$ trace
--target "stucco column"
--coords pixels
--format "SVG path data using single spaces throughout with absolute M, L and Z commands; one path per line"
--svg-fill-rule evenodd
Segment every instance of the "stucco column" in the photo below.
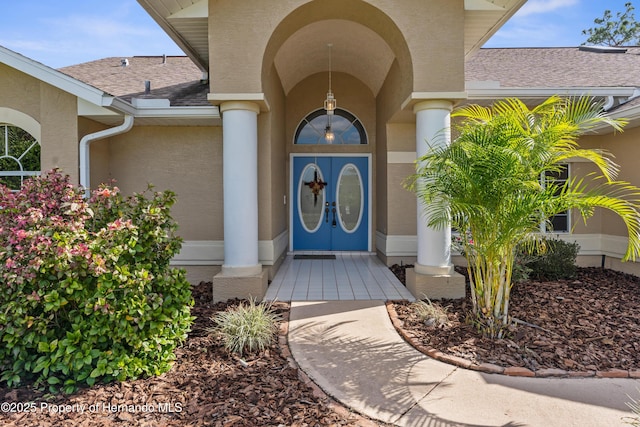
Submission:
M 233 101 L 220 104 L 223 127 L 223 188 L 224 210 L 224 262 L 221 273 L 225 276 L 245 277 L 260 274 L 262 270 L 258 256 L 258 159 L 257 116 L 260 110 L 257 104 L 244 101 Z
M 417 208 L 417 261 L 415 265 L 415 273 L 434 276 L 451 274 L 453 270 L 450 251 L 451 241 L 451 232 L 449 227 L 442 229 L 437 229 L 427 226 L 427 221 L 424 212 L 424 204 L 418 199 Z M 430 146 L 438 146 L 447 145 L 451 143 L 450 126 L 450 117 L 452 109 L 452 102 L 444 100 L 430 100 L 420 102 L 413 107 L 416 115 L 416 155 L 418 159 L 428 153 Z

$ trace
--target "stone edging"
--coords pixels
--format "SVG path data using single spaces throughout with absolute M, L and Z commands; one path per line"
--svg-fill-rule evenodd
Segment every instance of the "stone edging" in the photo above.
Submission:
M 289 322 L 290 304 L 286 302 L 288 309 L 285 315 L 281 315 L 282 318 L 278 330 L 278 345 L 282 354 L 287 360 L 289 366 L 297 371 L 299 379 L 311 388 L 314 396 L 326 402 L 328 407 L 339 415 L 345 418 L 353 421 L 357 421 L 359 427 L 378 427 L 384 423 L 374 421 L 350 409 L 334 399 L 322 390 L 299 366 L 291 354 L 288 342 Z
M 613 369 L 605 371 L 570 371 L 552 368 L 533 371 L 527 368 L 521 367 L 504 367 L 493 364 L 487 363 L 478 364 L 466 359 L 456 356 L 446 354 L 432 347 L 426 346 L 419 342 L 411 332 L 405 331 L 392 302 L 387 301 L 386 306 L 389 317 L 396 331 L 414 348 L 424 354 L 434 359 L 463 368 L 490 374 L 498 374 L 510 376 L 527 377 L 552 378 L 585 378 L 589 377 L 608 378 L 625 378 L 640 379 L 640 370 L 631 370 Z

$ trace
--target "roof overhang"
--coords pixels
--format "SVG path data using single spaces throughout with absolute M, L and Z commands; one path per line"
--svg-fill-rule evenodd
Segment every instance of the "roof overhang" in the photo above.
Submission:
M 0 62 L 32 77 L 73 95 L 87 102 L 100 107 L 107 107 L 111 105 L 115 97 L 106 93 L 103 91 L 60 72 L 22 55 L 0 46 Z
M 78 115 L 111 126 L 121 123 L 123 114 L 132 115 L 135 119 L 135 125 L 156 126 L 222 126 L 221 115 L 217 106 L 178 106 L 174 107 L 168 106 L 159 107 L 151 105 L 147 106 L 141 105 L 135 106 L 116 97 L 111 108 L 101 108 L 78 98 Z
M 167 34 L 194 62 L 204 73 L 209 71 L 209 30 L 208 26 L 209 6 L 209 0 L 192 0 L 188 2 L 181 0 L 137 0 L 142 7 Z M 465 53 L 467 57 L 478 49 L 509 19 L 525 4 L 527 0 L 464 0 L 464 32 Z
M 610 117 L 616 119 L 624 119 L 628 121 L 626 128 L 632 128 L 640 126 L 640 105 L 636 105 L 626 108 L 625 109 L 623 104 L 622 108 L 619 108 L 613 111 L 609 115 Z
M 605 112 L 614 105 L 618 107 L 607 113 L 611 117 L 617 119 L 625 119 L 629 122 L 627 127 L 635 127 L 640 125 L 640 104 L 624 109 L 624 103 L 638 97 L 639 92 L 637 88 L 631 87 L 540 87 L 536 88 L 508 87 L 498 87 L 498 82 L 467 82 L 466 95 L 466 100 L 458 105 L 469 104 L 489 105 L 497 100 L 507 98 L 517 98 L 526 103 L 534 104 L 555 95 L 566 97 L 573 97 L 588 96 L 608 101 L 609 105 L 605 106 Z M 603 125 L 594 129 L 594 133 L 610 133 L 613 129 L 607 125 Z
M 499 82 L 467 82 L 466 88 L 467 100 L 491 100 L 514 97 L 525 99 L 544 99 L 554 95 L 567 96 L 582 96 L 603 97 L 630 98 L 636 94 L 636 88 L 630 87 L 499 87 Z
M 107 125 L 121 124 L 123 114 L 134 115 L 137 125 L 168 125 L 211 126 L 220 125 L 221 119 L 218 107 L 214 106 L 182 107 L 170 107 L 167 100 L 166 106 L 160 107 L 153 105 L 134 105 L 74 78 L 10 50 L 0 46 L 0 62 L 23 73 L 77 97 L 78 110 L 78 116 L 88 118 Z
M 129 114 L 134 116 L 138 125 L 177 126 L 220 126 L 222 123 L 218 106 L 179 106 L 171 107 L 168 100 L 158 100 L 161 101 L 166 101 L 166 106 L 162 106 L 151 104 L 137 103 L 135 97 L 130 104 L 117 98 L 117 109 L 125 114 Z
M 482 47 L 500 28 L 507 21 L 525 4 L 527 0 L 464 0 L 465 14 L 465 21 L 464 25 L 465 31 L 464 37 L 465 49 L 465 56 L 468 57 Z
M 143 8 L 165 32 L 193 61 L 203 72 L 208 73 L 209 67 L 209 45 L 208 41 L 209 31 L 208 25 L 209 7 L 209 0 L 192 0 L 186 7 L 184 1 L 176 0 L 137 0 Z

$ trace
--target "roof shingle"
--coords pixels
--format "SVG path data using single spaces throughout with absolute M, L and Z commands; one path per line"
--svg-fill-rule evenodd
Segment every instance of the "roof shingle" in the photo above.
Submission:
M 187 56 L 135 56 L 127 58 L 112 57 L 62 68 L 58 71 L 131 103 L 131 98 L 148 97 L 152 98 L 169 99 L 171 106 L 211 106 L 207 99 L 209 84 L 201 82 L 202 73 Z M 145 97 L 145 81 L 150 81 L 151 90 L 149 95 Z M 127 67 L 121 64 L 125 58 L 128 62 Z
M 640 47 L 628 47 L 624 53 L 595 52 L 574 47 L 560 48 L 497 48 L 481 49 L 467 61 L 465 73 L 467 81 L 496 81 L 504 88 L 636 87 L 640 87 Z M 145 81 L 151 81 L 151 95 L 146 97 L 169 99 L 172 106 L 209 106 L 207 99 L 209 85 L 200 81 L 202 73 L 187 56 L 170 56 L 164 61 L 162 56 L 136 56 L 128 58 L 128 66 L 121 66 L 123 58 L 112 57 L 63 68 L 59 71 L 108 93 L 130 102 L 132 97 L 144 97 Z
M 640 47 L 630 47 L 623 53 L 609 53 L 588 51 L 575 47 L 570 48 L 500 48 L 480 49 L 472 58 L 467 61 L 465 74 L 467 81 L 499 81 L 501 87 L 520 88 L 588 87 L 640 87 Z

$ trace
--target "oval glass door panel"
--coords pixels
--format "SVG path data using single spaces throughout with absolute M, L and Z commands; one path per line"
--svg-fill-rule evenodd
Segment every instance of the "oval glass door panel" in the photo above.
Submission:
M 298 210 L 302 225 L 306 231 L 312 233 L 318 230 L 322 222 L 325 202 L 325 184 L 322 173 L 316 164 L 310 164 L 306 166 L 301 174 L 298 186 Z
M 352 164 L 347 164 L 342 169 L 338 177 L 337 192 L 337 201 L 341 227 L 348 233 L 354 232 L 358 227 L 362 219 L 364 202 L 364 196 L 362 178 L 356 166 Z

